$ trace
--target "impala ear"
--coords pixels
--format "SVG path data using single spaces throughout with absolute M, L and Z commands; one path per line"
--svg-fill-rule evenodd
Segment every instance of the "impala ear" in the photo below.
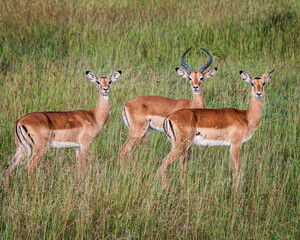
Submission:
M 122 73 L 123 72 L 119 70 L 119 71 L 114 72 L 111 77 L 110 80 L 114 82 L 115 80 L 116 82 L 121 75 Z
M 189 76 L 189 75 L 184 69 L 180 68 L 177 68 L 175 69 L 179 76 L 185 78 L 189 79 L 190 81 Z
M 264 79 L 264 83 L 271 79 L 272 75 L 275 70 L 274 68 L 272 71 L 266 74 L 262 77 Z
M 211 69 L 203 74 L 203 78 L 205 79 L 206 78 L 212 78 L 217 71 L 217 67 L 212 69 Z
M 240 71 L 241 76 L 243 80 L 247 82 L 252 83 L 252 79 L 249 74 L 243 71 Z
M 98 84 L 100 84 L 100 83 L 97 78 L 95 74 L 89 71 L 86 71 L 86 74 L 89 80 Z

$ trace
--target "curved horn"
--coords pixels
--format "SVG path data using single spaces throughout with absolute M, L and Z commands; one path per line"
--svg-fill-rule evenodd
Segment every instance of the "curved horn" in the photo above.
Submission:
M 206 68 L 207 68 L 211 65 L 212 61 L 212 57 L 210 53 L 206 50 L 202 48 L 201 49 L 206 52 L 209 56 L 209 61 L 201 67 L 198 71 L 202 73 L 204 72 Z
M 192 47 L 189 48 L 189 49 L 185 51 L 181 58 L 181 65 L 190 73 L 194 71 L 191 67 L 184 62 L 184 59 L 185 55 Z

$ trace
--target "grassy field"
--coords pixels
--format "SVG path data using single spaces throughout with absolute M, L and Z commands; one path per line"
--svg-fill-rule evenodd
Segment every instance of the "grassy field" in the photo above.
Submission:
M 299 201 L 300 197 L 299 158 L 299 121 L 300 117 L 299 100 L 299 16 L 300 2 L 291 0 L 268 1 L 262 0 L 243 1 L 235 0 L 228 1 L 134 0 L 130 1 L 112 0 L 105 1 L 53 0 L 1 0 L 0 5 L 0 219 L 0 239 L 92 239 L 96 238 L 123 239 L 299 239 Z M 143 95 L 156 95 L 174 98 L 192 98 L 190 87 L 186 80 L 178 77 L 175 68 L 180 66 L 180 58 L 183 52 L 192 46 L 186 61 L 195 70 L 207 61 L 207 56 L 199 47 L 207 48 L 213 55 L 213 67 L 218 66 L 218 71 L 213 79 L 205 81 L 203 88 L 207 108 L 233 107 L 243 109 L 249 107 L 251 86 L 243 81 L 239 74 L 240 69 L 248 72 L 252 77 L 261 76 L 275 68 L 272 80 L 265 87 L 263 117 L 252 139 L 242 146 L 240 155 L 241 167 L 241 182 L 237 192 L 232 190 L 230 181 L 231 171 L 229 151 L 228 147 L 200 148 L 193 147 L 186 182 L 181 182 L 179 160 L 173 164 L 170 171 L 171 191 L 167 196 L 161 185 L 161 177 L 158 171 L 161 161 L 170 151 L 171 145 L 163 134 L 154 132 L 137 153 L 135 172 L 129 165 L 125 175 L 121 173 L 118 153 L 129 134 L 123 122 L 121 112 L 123 104 L 130 99 Z M 123 70 L 121 78 L 111 86 L 110 101 L 111 105 L 110 118 L 96 142 L 91 145 L 89 156 L 90 173 L 84 181 L 78 183 L 76 176 L 75 150 L 49 150 L 35 171 L 37 189 L 31 189 L 25 169 L 26 162 L 13 173 L 9 192 L 4 189 L 6 166 L 15 153 L 13 127 L 15 120 L 32 111 L 90 109 L 94 108 L 98 99 L 97 87 L 88 81 L 85 74 L 88 69 L 100 76 L 109 76 L 116 70 Z

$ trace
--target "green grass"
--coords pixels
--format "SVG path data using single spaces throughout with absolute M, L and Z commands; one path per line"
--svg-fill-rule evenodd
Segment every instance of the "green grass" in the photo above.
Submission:
M 0 200 L 0 239 L 61 239 L 126 238 L 173 239 L 177 238 L 224 239 L 299 239 L 299 185 L 299 121 L 300 117 L 299 100 L 299 1 L 237 1 L 180 1 L 176 0 L 154 1 L 85 1 L 71 0 L 59 1 L 45 0 L 25 1 L 1 0 L 0 5 Z M 186 183 L 181 183 L 179 161 L 173 164 L 170 171 L 171 191 L 167 196 L 161 186 L 161 177 L 158 171 L 161 161 L 168 153 L 171 147 L 164 134 L 154 132 L 137 153 L 137 172 L 128 166 L 125 176 L 120 170 L 118 153 L 129 134 L 121 115 L 122 106 L 127 100 L 143 95 L 157 95 L 175 98 L 192 98 L 188 82 L 178 77 L 174 67 L 179 67 L 181 54 L 191 46 L 186 62 L 196 70 L 208 59 L 200 47 L 208 49 L 213 55 L 213 67 L 218 66 L 218 72 L 213 79 L 205 81 L 203 89 L 206 105 L 210 108 L 232 107 L 247 109 L 250 101 L 250 86 L 241 80 L 238 71 L 243 70 L 253 76 L 260 76 L 275 68 L 272 80 L 266 85 L 262 120 L 251 140 L 242 146 L 240 157 L 242 171 L 241 183 L 237 192 L 232 191 L 230 179 L 231 173 L 229 149 L 225 147 L 203 148 L 193 147 Z M 78 183 L 76 179 L 75 150 L 49 150 L 35 171 L 37 190 L 31 188 L 23 165 L 18 167 L 11 179 L 10 192 L 5 191 L 3 183 L 7 164 L 15 153 L 13 127 L 15 120 L 32 111 L 90 109 L 94 108 L 98 99 L 97 87 L 90 83 L 84 73 L 88 69 L 100 76 L 108 76 L 118 69 L 123 71 L 121 78 L 112 85 L 110 100 L 111 105 L 110 118 L 96 142 L 92 144 L 89 153 L 90 173 L 85 181 Z

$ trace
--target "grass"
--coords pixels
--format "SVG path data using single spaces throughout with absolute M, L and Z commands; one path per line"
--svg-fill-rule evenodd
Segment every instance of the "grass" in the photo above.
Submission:
M 0 239 L 127 238 L 172 239 L 176 238 L 225 239 L 299 239 L 299 62 L 299 1 L 270 1 L 256 0 L 244 2 L 236 1 L 155 1 L 81 1 L 73 0 L 57 1 L 47 0 L 23 1 L 1 0 L 0 5 L 0 174 L 0 235 Z M 239 71 L 244 70 L 252 76 L 260 76 L 275 68 L 274 78 L 266 85 L 262 120 L 251 140 L 242 146 L 240 155 L 242 178 L 238 192 L 232 191 L 230 180 L 231 172 L 229 152 L 227 147 L 199 148 L 193 147 L 187 182 L 181 183 L 179 162 L 172 164 L 170 174 L 172 191 L 167 196 L 162 188 L 158 169 L 161 161 L 170 150 L 170 144 L 163 134 L 154 132 L 136 155 L 137 172 L 128 166 L 125 176 L 120 170 L 118 152 L 128 137 L 128 130 L 123 123 L 121 112 L 123 104 L 130 99 L 142 95 L 157 95 L 175 98 L 191 98 L 190 86 L 175 73 L 175 67 L 179 67 L 181 54 L 191 46 L 186 62 L 197 70 L 208 58 L 199 47 L 207 48 L 213 55 L 213 67 L 220 67 L 214 79 L 205 81 L 203 89 L 207 108 L 234 107 L 246 110 L 250 101 L 250 87 L 240 79 Z M 90 70 L 101 76 L 107 76 L 119 69 L 123 71 L 121 78 L 112 86 L 110 101 L 111 105 L 110 118 L 96 142 L 91 145 L 89 156 L 90 173 L 84 182 L 76 182 L 75 150 L 49 150 L 35 171 L 37 190 L 31 188 L 23 165 L 16 170 L 11 179 L 10 192 L 5 192 L 3 182 L 6 166 L 13 156 L 15 149 L 13 130 L 14 121 L 31 111 L 93 109 L 98 99 L 97 88 L 86 79 L 85 71 Z

